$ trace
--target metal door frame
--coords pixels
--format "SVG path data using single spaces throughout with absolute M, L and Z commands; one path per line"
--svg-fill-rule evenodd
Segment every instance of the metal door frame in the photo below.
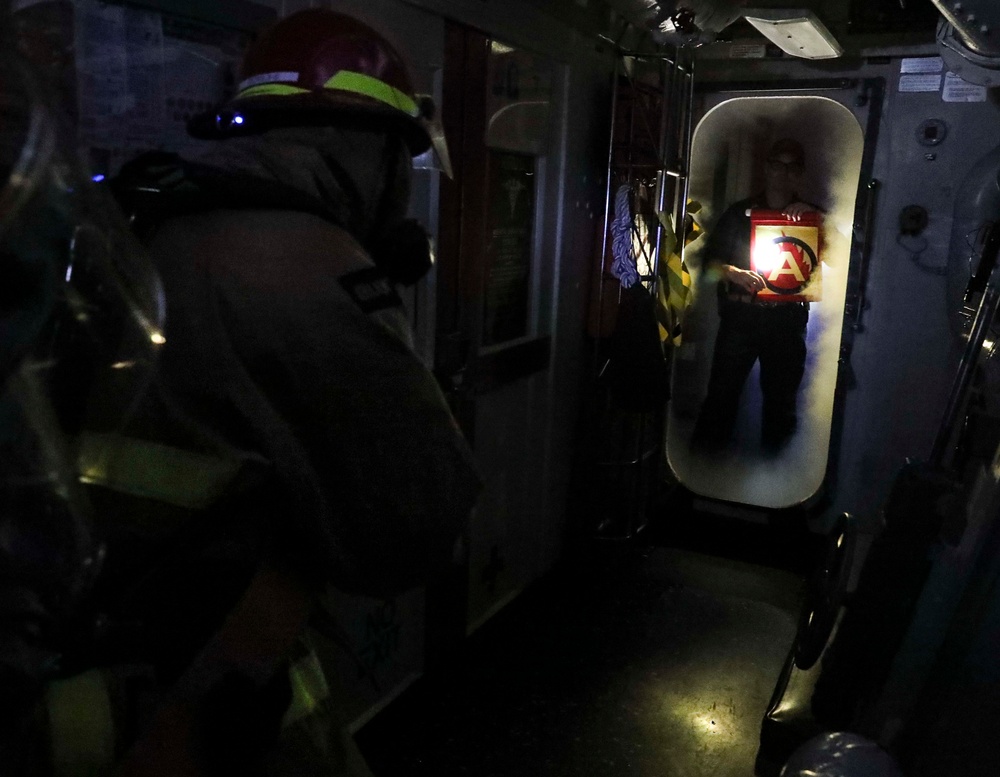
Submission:
M 880 181 L 873 176 L 886 89 L 884 77 L 807 79 L 780 82 L 766 81 L 738 81 L 695 83 L 695 93 L 700 94 L 724 94 L 734 96 L 820 96 L 824 92 L 852 90 L 856 92 L 854 108 L 867 108 L 867 119 L 862 127 L 864 142 L 855 206 L 839 360 L 831 422 L 831 434 L 825 476 L 816 494 L 798 505 L 782 509 L 782 511 L 805 511 L 809 514 L 819 514 L 832 503 L 831 495 L 836 486 L 843 431 L 844 409 L 847 392 L 854 386 L 850 358 L 856 336 L 864 331 L 863 317 L 866 306 L 866 288 Z M 778 512 L 770 508 L 741 504 L 736 506 L 749 517 L 756 515 L 766 516 Z M 715 504 L 733 507 L 731 503 L 697 495 L 697 504 L 710 508 Z M 847 102 L 843 101 L 844 106 L 853 111 Z

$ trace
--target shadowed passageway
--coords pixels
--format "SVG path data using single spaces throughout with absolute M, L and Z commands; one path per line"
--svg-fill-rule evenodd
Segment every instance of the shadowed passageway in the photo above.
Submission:
M 358 742 L 377 776 L 470 775 L 477 777 L 527 777 L 533 775 L 648 775 L 654 777 L 752 777 L 761 719 L 795 632 L 802 581 L 791 573 L 669 548 L 628 548 L 613 544 L 597 544 L 573 564 L 566 564 L 530 589 L 471 638 L 459 664 L 443 676 L 423 678 L 358 733 Z

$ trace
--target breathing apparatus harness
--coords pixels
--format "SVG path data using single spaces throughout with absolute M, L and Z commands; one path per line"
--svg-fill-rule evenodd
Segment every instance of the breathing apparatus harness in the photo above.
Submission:
M 429 271 L 433 264 L 428 234 L 415 219 L 405 219 L 382 225 L 366 240 L 352 232 L 348 213 L 339 213 L 322 199 L 287 185 L 244 174 L 229 173 L 209 166 L 183 160 L 174 153 L 149 152 L 126 165 L 112 183 L 114 193 L 139 238 L 146 241 L 154 234 L 159 225 L 170 218 L 222 209 L 260 209 L 287 210 L 312 214 L 349 232 L 362 243 L 376 265 L 390 281 L 407 286 L 415 284 Z M 347 173 L 334 162 L 328 160 L 328 166 L 349 201 L 357 201 L 357 190 Z M 377 209 L 377 213 L 386 213 L 388 191 Z

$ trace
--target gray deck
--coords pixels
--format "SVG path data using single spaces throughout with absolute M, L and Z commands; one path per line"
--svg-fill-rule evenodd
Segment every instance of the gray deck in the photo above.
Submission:
M 638 550 L 605 543 L 592 549 L 587 558 L 539 583 L 472 637 L 462 661 L 444 676 L 422 680 L 358 733 L 358 742 L 377 777 L 473 775 L 477 777 L 530 777 L 534 775 L 624 775 L 671 777 L 752 777 L 761 719 L 794 636 L 802 580 L 787 572 L 666 548 Z

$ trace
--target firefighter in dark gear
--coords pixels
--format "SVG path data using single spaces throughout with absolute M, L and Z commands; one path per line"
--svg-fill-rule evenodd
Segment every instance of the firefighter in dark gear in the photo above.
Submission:
M 265 464 L 280 485 L 285 524 L 307 542 L 295 552 L 305 570 L 350 592 L 389 594 L 420 582 L 427 561 L 411 551 L 431 531 L 439 542 L 457 536 L 478 490 L 468 451 L 433 378 L 413 350 L 408 320 L 395 284 L 416 280 L 429 266 L 428 238 L 407 217 L 412 158 L 432 143 L 400 57 L 380 35 L 349 17 L 316 9 L 289 16 L 263 35 L 246 55 L 238 94 L 220 109 L 193 121 L 193 131 L 217 142 L 195 160 L 142 157 L 119 175 L 117 186 L 144 235 L 167 289 L 169 331 L 158 381 L 167 395 L 145 434 L 168 444 L 191 447 L 187 427 L 237 450 L 241 459 Z
M 695 427 L 691 445 L 698 452 L 713 452 L 724 448 L 732 438 L 743 386 L 755 362 L 759 361 L 763 409 L 761 440 L 763 450 L 777 453 L 789 440 L 797 428 L 797 393 L 805 372 L 808 302 L 772 302 L 759 299 L 756 294 L 766 286 L 763 277 L 750 269 L 750 209 L 759 208 L 780 211 L 794 221 L 817 207 L 801 201 L 797 192 L 804 172 L 805 152 L 800 143 L 787 138 L 776 141 L 769 150 L 765 165 L 764 192 L 729 206 L 709 235 L 704 255 L 706 276 L 718 280 L 720 325 L 716 339 L 708 387 Z
M 163 297 L 155 272 L 109 196 L 90 181 L 75 156 L 76 140 L 69 135 L 43 78 L 20 57 L 15 42 L 7 37 L 14 27 L 0 7 L 0 772 L 11 777 L 52 773 L 70 731 L 89 753 L 111 755 L 100 705 L 86 705 L 87 725 L 80 725 L 79 707 L 57 701 L 93 685 L 94 673 L 76 684 L 69 679 L 86 666 L 94 635 L 87 605 L 103 567 L 105 545 L 98 530 L 93 503 L 80 483 L 74 453 L 87 428 L 104 433 L 94 437 L 89 451 L 99 459 L 108 452 L 101 440 L 127 420 L 150 377 L 156 353 L 163 340 Z M 91 413 L 98 396 L 105 415 L 99 419 Z
M 351 18 L 331 11 L 309 10 L 289 16 L 261 35 L 244 57 L 238 92 L 227 104 L 191 122 L 191 134 L 216 141 L 196 159 L 141 158 L 124 170 L 115 186 L 133 213 L 165 284 L 168 328 L 156 392 L 132 433 L 143 441 L 225 461 L 232 478 L 208 509 L 221 528 L 215 543 L 201 541 L 200 580 L 185 585 L 193 600 L 210 588 L 229 590 L 206 609 L 229 614 L 207 647 L 195 648 L 198 640 L 172 641 L 185 660 L 163 655 L 163 663 L 176 667 L 174 689 L 126 759 L 127 766 L 143 774 L 165 748 L 209 772 L 242 769 L 296 774 L 307 767 L 290 750 L 292 737 L 275 732 L 289 701 L 281 686 L 292 653 L 314 607 L 316 593 L 329 583 L 346 592 L 388 597 L 424 582 L 449 559 L 481 487 L 470 452 L 432 375 L 416 353 L 397 285 L 415 282 L 430 266 L 427 235 L 406 218 L 413 157 L 432 146 L 428 101 L 416 97 L 401 57 L 380 34 Z M 367 771 L 344 743 L 320 741 L 311 752 L 340 770 Z M 275 627 L 256 647 L 226 634 L 260 635 L 259 612 L 275 614 L 262 625 Z M 176 604 L 164 602 L 162 622 L 178 625 Z M 172 732 L 178 719 L 193 721 L 189 733 L 176 740 Z M 232 570 L 224 577 L 210 560 L 221 556 Z M 242 594 L 225 583 L 235 578 L 247 586 Z
M 325 687 L 320 666 L 303 641 L 325 586 L 385 598 L 426 582 L 450 558 L 481 487 L 469 450 L 432 375 L 415 352 L 397 284 L 414 282 L 431 266 L 427 234 L 406 218 L 413 156 L 431 147 L 430 103 L 416 96 L 401 58 L 379 33 L 343 14 L 313 9 L 292 15 L 261 35 L 245 56 L 237 94 L 222 107 L 192 122 L 191 133 L 215 141 L 195 159 L 153 153 L 126 165 L 113 186 L 161 276 L 166 300 L 166 328 L 155 375 L 136 412 L 114 426 L 112 402 L 94 400 L 78 442 L 78 466 L 108 551 L 88 606 L 101 617 L 99 632 L 72 660 L 82 677 L 65 693 L 77 700 L 99 698 L 115 719 L 111 755 L 123 775 L 368 773 L 335 721 L 300 729 L 294 723 L 318 712 L 336 714 L 329 700 L 310 701 L 309 694 Z M 65 760 L 94 761 L 92 754 L 62 750 Z M 84 669 L 101 666 L 100 679 Z M 316 681 L 300 694 L 307 675 Z

